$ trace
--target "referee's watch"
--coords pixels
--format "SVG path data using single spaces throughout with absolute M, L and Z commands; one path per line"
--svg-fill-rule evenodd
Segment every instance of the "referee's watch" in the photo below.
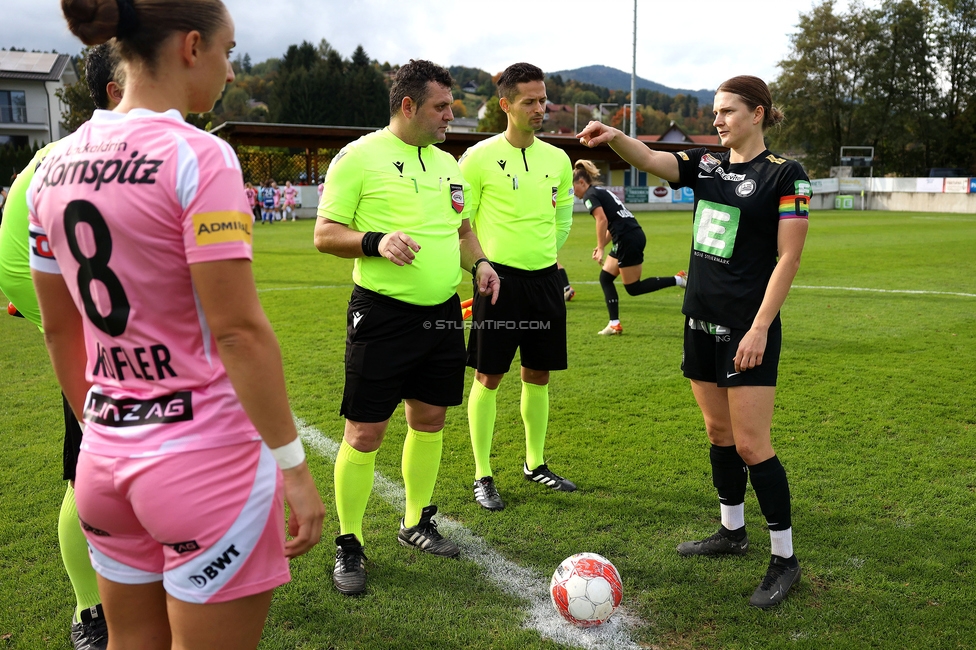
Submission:
M 482 257 L 477 260 L 473 265 L 471 270 L 472 276 L 476 276 L 478 267 L 482 263 L 491 263 L 487 258 Z

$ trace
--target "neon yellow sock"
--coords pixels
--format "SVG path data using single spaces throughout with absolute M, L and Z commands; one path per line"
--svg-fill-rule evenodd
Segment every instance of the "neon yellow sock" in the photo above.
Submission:
M 544 463 L 544 452 L 549 413 L 549 400 L 548 385 L 540 385 L 522 382 L 521 405 L 521 413 L 525 428 L 526 436 L 526 464 L 531 471 Z
M 468 404 L 468 414 L 471 439 L 475 462 L 475 480 L 488 476 L 492 476 L 490 457 L 496 414 L 496 402 L 497 390 L 487 388 L 475 379 L 472 383 Z
M 443 439 L 443 431 L 433 432 L 420 432 L 408 427 L 403 449 L 401 467 L 405 488 L 406 502 L 404 520 L 404 526 L 408 528 L 419 524 L 422 509 L 430 504 L 438 473 L 442 453 Z
M 362 525 L 367 503 L 373 486 L 376 451 L 368 452 L 360 452 L 343 440 L 337 455 L 334 471 L 334 477 L 336 508 L 340 524 L 340 531 L 342 535 L 354 533 L 360 542 L 364 543 Z
M 93 607 L 101 603 L 96 574 L 90 563 L 87 540 L 81 528 L 76 507 L 74 489 L 69 485 L 65 493 L 60 512 L 58 524 L 58 536 L 63 562 L 76 597 L 76 606 L 73 621 L 78 623 L 81 610 Z

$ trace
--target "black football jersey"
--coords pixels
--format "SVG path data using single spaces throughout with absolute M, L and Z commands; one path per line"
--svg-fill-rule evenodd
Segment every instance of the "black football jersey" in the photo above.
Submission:
M 618 243 L 619 239 L 631 231 L 642 229 L 634 216 L 624 205 L 617 196 L 602 186 L 591 185 L 585 193 L 582 199 L 588 211 L 592 214 L 596 208 L 602 207 L 608 223 L 608 230 L 614 243 Z
M 766 150 L 749 162 L 731 164 L 728 153 L 714 154 L 700 148 L 675 153 L 681 180 L 670 185 L 674 188 L 691 187 L 695 193 L 693 237 L 686 290 L 682 312 L 687 316 L 736 329 L 749 329 L 760 306 L 777 260 L 778 221 L 785 218 L 807 218 L 811 188 L 809 179 L 798 162 L 778 157 Z

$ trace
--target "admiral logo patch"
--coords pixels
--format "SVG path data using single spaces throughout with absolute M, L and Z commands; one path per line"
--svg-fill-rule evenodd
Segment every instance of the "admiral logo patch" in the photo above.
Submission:
M 721 161 L 713 156 L 709 153 L 706 153 L 700 160 L 699 167 L 705 171 L 710 173 L 721 164 Z
M 462 213 L 464 208 L 464 197 L 463 186 L 460 184 L 450 184 L 450 194 L 452 207 L 458 214 Z
M 237 242 L 252 243 L 252 224 L 253 216 L 242 212 L 230 211 L 203 213 L 193 215 L 193 223 L 196 245 L 203 246 L 220 243 Z

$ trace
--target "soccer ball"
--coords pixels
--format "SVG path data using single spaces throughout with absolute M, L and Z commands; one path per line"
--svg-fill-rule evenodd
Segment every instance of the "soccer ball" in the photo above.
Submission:
M 572 624 L 582 627 L 592 627 L 606 623 L 620 603 L 622 595 L 622 585 L 620 575 L 614 565 L 605 558 L 595 553 L 578 553 L 564 560 L 555 571 L 550 582 L 550 593 L 553 604 L 557 612 Z

